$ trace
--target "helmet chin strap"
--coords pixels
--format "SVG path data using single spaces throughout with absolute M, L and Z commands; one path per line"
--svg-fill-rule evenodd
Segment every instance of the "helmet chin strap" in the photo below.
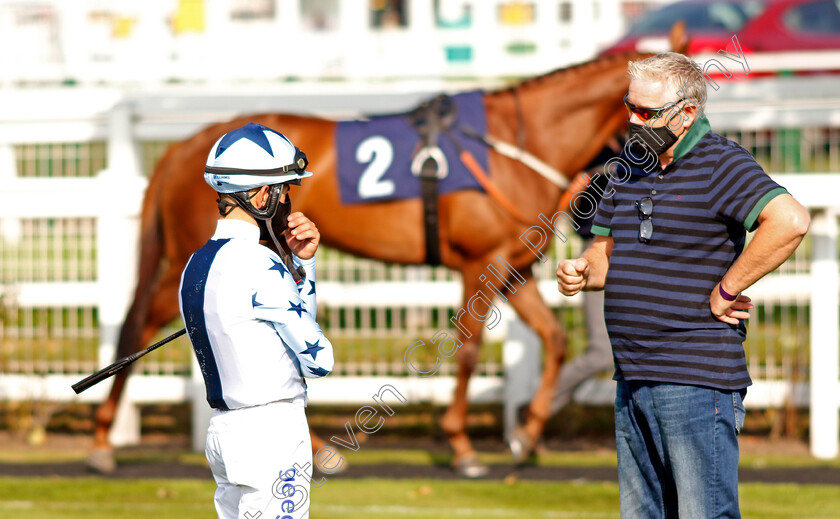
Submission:
M 276 212 L 278 208 L 282 184 L 277 184 L 269 187 L 268 198 L 265 204 L 262 208 L 258 208 L 253 205 L 251 201 L 257 193 L 240 192 L 230 193 L 229 196 L 235 200 L 240 207 L 256 219 L 264 220 L 272 218 Z
M 280 184 L 271 186 L 269 193 L 269 198 L 264 208 L 259 209 L 253 206 L 251 200 L 256 193 L 249 196 L 244 192 L 232 193 L 228 195 L 233 198 L 235 203 L 219 198 L 219 204 L 220 210 L 225 210 L 222 214 L 226 216 L 237 205 L 258 221 L 263 221 L 282 261 L 292 276 L 296 284 L 300 283 L 305 274 L 305 268 L 301 267 L 296 267 L 291 256 L 291 252 L 285 242 L 278 239 L 272 227 L 272 220 L 276 214 L 281 204 L 279 200 L 281 191 Z
M 292 276 L 296 284 L 299 284 L 305 274 L 305 269 L 302 267 L 296 267 L 291 257 L 291 253 L 284 247 L 285 243 L 281 243 L 276 236 L 272 226 L 272 218 L 264 220 L 269 234 L 277 250 L 278 254 Z

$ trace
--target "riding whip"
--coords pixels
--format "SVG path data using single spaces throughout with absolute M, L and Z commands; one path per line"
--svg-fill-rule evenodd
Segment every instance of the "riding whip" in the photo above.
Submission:
M 182 329 L 143 350 L 122 358 L 71 386 L 75 393 L 79 394 L 94 385 L 116 374 L 129 366 L 135 361 L 141 357 L 177 338 L 186 333 L 186 329 Z

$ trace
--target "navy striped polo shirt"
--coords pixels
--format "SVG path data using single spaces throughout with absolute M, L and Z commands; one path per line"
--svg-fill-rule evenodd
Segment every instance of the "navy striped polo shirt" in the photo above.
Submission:
M 626 151 L 621 155 L 629 169 L 618 168 L 598 208 L 592 229 L 593 234 L 612 237 L 614 241 L 605 287 L 605 318 L 612 344 L 616 370 L 614 379 L 656 381 L 689 384 L 729 390 L 741 389 L 751 384 L 743 347 L 746 331 L 744 324 L 730 325 L 715 318 L 709 307 L 710 293 L 743 250 L 747 231 L 755 230 L 759 213 L 771 199 L 787 191 L 772 180 L 743 147 L 712 132 L 706 118 L 698 118 L 675 149 L 674 160 L 663 170 L 658 162 L 645 164 L 647 170 L 630 162 Z M 649 244 L 639 241 L 641 216 L 635 202 L 649 196 L 653 202 L 652 220 L 653 232 Z

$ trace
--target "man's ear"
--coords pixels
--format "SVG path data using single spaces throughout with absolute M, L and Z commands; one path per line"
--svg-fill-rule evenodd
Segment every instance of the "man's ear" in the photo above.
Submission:
M 673 114 L 670 119 L 667 120 L 666 125 L 673 132 L 678 131 L 681 127 L 686 128 L 692 125 L 697 117 L 697 111 L 692 105 L 686 105 Z
M 686 118 L 683 124 L 684 128 L 690 126 L 695 122 L 698 117 L 699 113 L 695 106 L 691 105 L 687 105 L 684 109 L 684 113 L 686 114 Z

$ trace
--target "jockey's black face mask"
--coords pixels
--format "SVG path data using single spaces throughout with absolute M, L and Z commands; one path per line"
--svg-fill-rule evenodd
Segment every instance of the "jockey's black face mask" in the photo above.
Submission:
M 260 230 L 260 241 L 266 241 L 271 240 L 275 246 L 278 254 L 283 261 L 296 283 L 300 282 L 305 273 L 304 267 L 296 267 L 291 257 L 291 253 L 285 240 L 279 240 L 278 235 L 282 236 L 288 225 L 288 217 L 291 212 L 291 200 L 286 185 L 285 201 L 281 203 L 283 184 L 277 184 L 270 187 L 268 200 L 262 209 L 257 209 L 250 201 L 257 193 L 239 192 L 228 195 L 236 201 L 236 204 L 220 197 L 217 201 L 222 215 L 226 216 L 237 205 L 254 217 Z M 299 181 L 291 182 L 299 185 Z
M 260 240 L 266 240 L 270 239 L 274 244 L 277 251 L 296 283 L 299 283 L 305 274 L 303 267 L 296 267 L 291 258 L 291 253 L 284 239 L 280 240 L 278 236 L 282 237 L 283 233 L 288 227 L 288 217 L 291 212 L 291 202 L 289 193 L 286 193 L 285 202 L 277 202 L 274 214 L 271 218 L 261 219 L 257 219 L 257 223 L 260 229 Z
M 273 217 L 266 219 L 258 219 L 257 222 L 261 232 L 260 239 L 266 241 L 272 239 L 268 227 L 267 222 L 271 222 L 271 230 L 278 234 L 282 234 L 288 226 L 288 217 L 291 212 L 291 205 L 290 194 L 286 193 L 285 202 L 278 202 Z

